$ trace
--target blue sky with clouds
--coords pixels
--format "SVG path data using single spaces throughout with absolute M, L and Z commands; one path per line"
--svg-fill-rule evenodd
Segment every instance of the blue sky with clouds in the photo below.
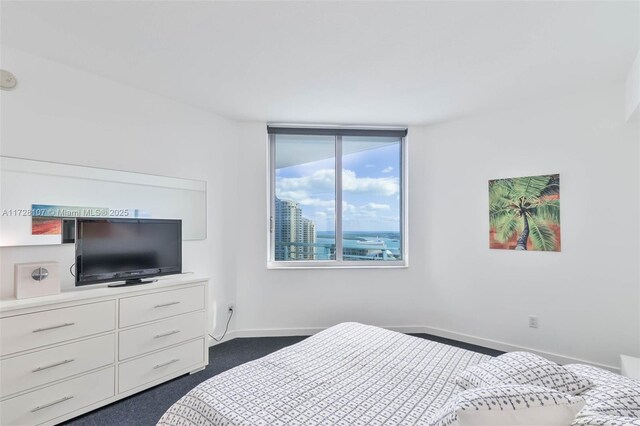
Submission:
M 343 231 L 400 231 L 400 150 L 399 143 L 395 144 L 381 144 L 380 148 L 366 150 L 344 155 L 343 160 Z M 314 221 L 318 231 L 333 231 L 335 202 L 334 189 L 334 158 L 276 169 L 276 194 L 279 198 L 298 202 L 302 210 L 304 216 Z

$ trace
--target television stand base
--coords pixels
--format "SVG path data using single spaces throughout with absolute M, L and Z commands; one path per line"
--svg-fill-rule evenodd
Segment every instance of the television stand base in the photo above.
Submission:
M 123 282 L 113 283 L 109 284 L 108 287 L 119 287 L 130 286 L 146 284 L 153 283 L 159 281 L 156 279 L 151 279 L 147 280 L 139 279 L 130 279 L 132 280 L 127 280 Z

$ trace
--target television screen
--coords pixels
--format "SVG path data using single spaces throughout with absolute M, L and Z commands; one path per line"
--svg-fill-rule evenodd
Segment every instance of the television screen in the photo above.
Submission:
M 181 251 L 182 241 L 181 220 L 141 219 L 106 219 L 78 218 L 76 226 L 76 285 L 82 285 L 124 280 L 130 283 L 140 282 L 142 278 L 181 273 L 182 266 Z

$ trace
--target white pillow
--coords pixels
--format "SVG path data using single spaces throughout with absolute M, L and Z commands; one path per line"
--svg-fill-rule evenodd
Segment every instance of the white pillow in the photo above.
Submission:
M 586 391 L 581 395 L 585 400 L 587 405 L 581 414 L 593 414 L 634 418 L 640 418 L 640 383 L 635 387 L 631 387 L 616 383 L 594 386 Z
M 595 386 L 603 384 L 607 385 L 612 384 L 618 384 L 633 387 L 640 387 L 640 381 L 611 372 L 598 367 L 584 364 L 569 364 L 564 366 L 565 368 L 579 376 L 589 379 Z
M 565 367 L 580 376 L 585 377 L 592 381 L 595 385 L 581 394 L 587 403 L 578 415 L 573 425 L 588 426 L 625 426 L 629 425 L 640 426 L 640 381 L 619 375 L 593 366 L 578 364 L 572 364 Z
M 526 352 L 510 352 L 474 366 L 462 372 L 456 379 L 456 383 L 465 389 L 488 386 L 501 385 L 522 385 L 539 386 L 557 390 L 562 393 L 576 395 L 592 386 L 591 381 L 584 377 L 580 377 L 571 371 L 540 356 Z
M 570 425 L 575 426 L 640 426 L 640 418 L 635 418 L 625 417 L 605 415 L 590 415 L 584 416 L 580 414 L 578 418 Z
M 584 405 L 584 400 L 579 397 L 567 395 L 554 390 L 535 386 L 494 386 L 466 390 L 452 397 L 431 419 L 430 426 L 479 426 L 483 425 L 502 426 L 567 426 L 573 421 L 576 415 Z

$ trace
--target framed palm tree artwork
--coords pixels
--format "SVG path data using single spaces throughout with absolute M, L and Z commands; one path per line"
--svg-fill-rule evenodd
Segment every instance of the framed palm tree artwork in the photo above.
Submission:
M 560 251 L 561 247 L 560 216 L 560 181 L 559 174 L 546 175 L 490 180 L 489 185 L 490 249 L 524 250 L 545 251 Z

